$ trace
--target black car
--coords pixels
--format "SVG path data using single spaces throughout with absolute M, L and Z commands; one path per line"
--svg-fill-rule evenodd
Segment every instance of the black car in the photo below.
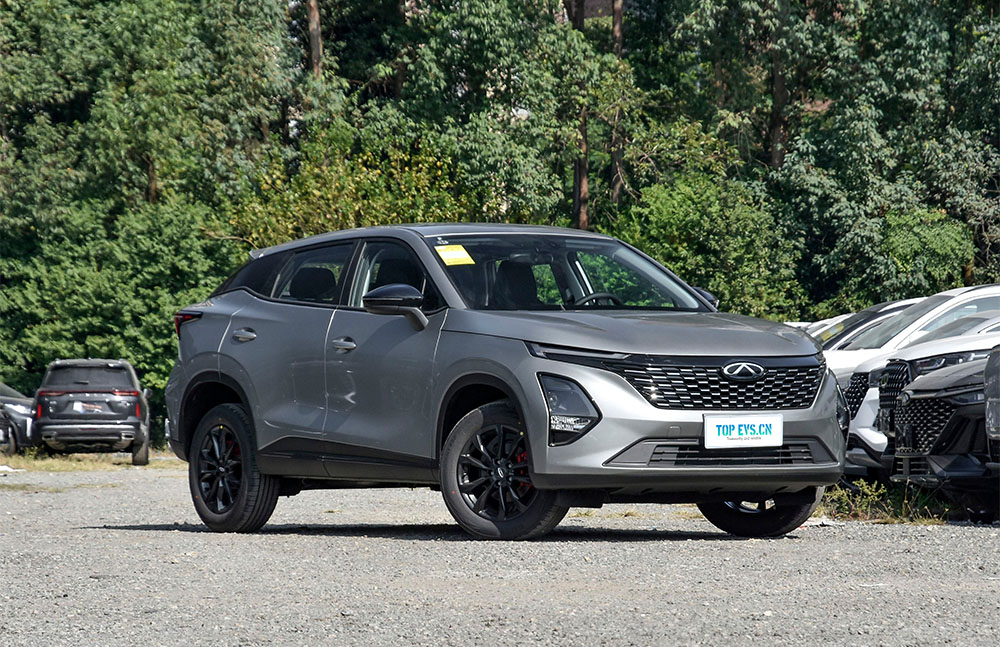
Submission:
M 9 437 L 5 435 L 0 441 L 0 451 L 7 454 L 12 454 L 25 447 L 34 444 L 34 437 L 32 433 L 32 400 L 5 384 L 0 382 L 0 410 L 11 425 L 11 431 Z
M 918 298 L 880 303 L 855 313 L 823 332 L 818 336 L 824 350 L 831 350 L 836 349 L 863 330 L 894 315 L 899 313 L 922 300 Z
M 897 400 L 891 421 L 894 444 L 891 455 L 893 463 L 892 481 L 908 482 L 940 490 L 952 500 L 966 508 L 973 521 L 991 522 L 997 517 L 1000 500 L 1000 473 L 996 469 L 1000 456 L 993 455 L 998 449 L 988 441 L 985 419 L 984 370 L 988 361 L 978 360 L 944 369 L 918 378 L 905 387 Z
M 143 390 L 132 366 L 123 360 L 88 359 L 84 360 L 57 360 L 49 365 L 35 399 L 35 433 L 48 448 L 58 452 L 104 452 L 131 451 L 133 465 L 148 465 L 150 438 L 149 429 L 148 390 Z

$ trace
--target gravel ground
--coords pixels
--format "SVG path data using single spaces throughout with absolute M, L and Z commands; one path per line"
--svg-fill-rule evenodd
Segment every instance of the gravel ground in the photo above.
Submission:
M 281 499 L 269 525 L 257 535 L 222 535 L 204 531 L 189 501 L 185 471 L 135 468 L 113 471 L 56 473 L 23 472 L 0 477 L 0 643 L 4 645 L 469 645 L 556 644 L 560 645 L 771 644 L 995 644 L 1000 613 L 1000 526 L 809 525 L 780 540 L 734 540 L 717 531 L 688 506 L 610 506 L 598 511 L 574 511 L 547 539 L 523 543 L 471 541 L 455 528 L 438 494 L 425 490 L 316 491 Z

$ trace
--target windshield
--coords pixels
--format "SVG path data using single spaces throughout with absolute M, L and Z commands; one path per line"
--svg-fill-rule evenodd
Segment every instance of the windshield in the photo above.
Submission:
M 460 235 L 432 238 L 427 241 L 439 258 L 447 274 L 470 308 L 486 310 L 565 310 L 588 309 L 701 311 L 708 309 L 692 295 L 689 288 L 635 251 L 615 240 L 544 234 L 491 234 L 487 235 Z
M 978 314 L 974 316 L 966 316 L 947 323 L 909 343 L 905 346 L 911 346 L 917 344 L 966 334 L 990 327 L 988 324 L 996 323 L 996 318 L 1000 316 L 1000 311 L 993 310 Z
M 15 398 L 26 399 L 26 396 L 25 396 L 3 383 L 0 383 L 0 397 Z
M 902 311 L 898 314 L 887 319 L 861 334 L 854 340 L 845 346 L 845 350 L 866 349 L 874 349 L 881 348 L 902 331 L 952 297 L 943 295 L 935 295 Z
M 65 366 L 53 366 L 43 380 L 43 386 L 59 385 L 64 386 L 70 385 L 129 388 L 134 386 L 128 373 L 123 367 L 91 366 L 69 365 Z

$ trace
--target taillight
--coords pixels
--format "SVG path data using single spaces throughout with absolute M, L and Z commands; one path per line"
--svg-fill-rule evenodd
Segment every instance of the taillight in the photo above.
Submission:
M 125 396 L 138 397 L 140 392 L 133 390 L 118 390 L 116 389 L 111 391 L 112 394 L 119 396 Z
M 37 413 L 36 418 L 41 418 L 42 416 L 42 405 L 38 403 L 37 408 Z
M 173 317 L 176 335 L 179 337 L 180 333 L 180 329 L 183 324 L 199 319 L 203 314 L 199 312 L 184 311 L 176 312 Z
M 135 406 L 135 414 L 136 418 L 140 418 L 141 417 L 140 408 L 140 404 L 138 401 Z
M 37 394 L 40 397 L 55 397 L 63 395 L 67 392 L 65 391 L 40 390 Z

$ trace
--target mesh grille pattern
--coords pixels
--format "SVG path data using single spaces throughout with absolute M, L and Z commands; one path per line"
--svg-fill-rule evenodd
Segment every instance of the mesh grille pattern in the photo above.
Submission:
M 990 438 L 989 441 L 989 447 L 990 457 L 991 461 L 1000 462 L 1000 439 Z
M 869 373 L 854 373 L 850 381 L 848 388 L 844 392 L 849 408 L 851 419 L 856 418 L 868 389 Z
M 719 366 L 687 366 L 670 363 L 614 361 L 606 361 L 605 367 L 623 377 L 654 406 L 665 409 L 792 409 L 807 408 L 812 404 L 825 370 L 825 364 L 821 362 L 814 366 L 776 367 L 767 368 L 763 377 L 753 382 L 741 382 L 731 381 L 723 376 Z
M 883 371 L 880 381 L 879 396 L 879 403 L 880 409 L 891 411 L 895 408 L 897 398 L 904 388 L 911 380 L 909 376 L 910 375 L 909 366 L 906 362 L 898 361 L 894 362 L 890 362 Z
M 743 466 L 766 465 L 798 465 L 815 463 L 809 444 L 802 443 L 790 443 L 778 447 L 723 450 L 706 450 L 696 445 L 669 444 L 659 445 L 655 448 L 649 462 L 651 467 L 688 466 Z
M 955 410 L 955 406 L 942 399 L 931 398 L 912 399 L 908 404 L 898 406 L 895 412 L 895 433 L 896 454 L 927 454 L 936 443 Z

